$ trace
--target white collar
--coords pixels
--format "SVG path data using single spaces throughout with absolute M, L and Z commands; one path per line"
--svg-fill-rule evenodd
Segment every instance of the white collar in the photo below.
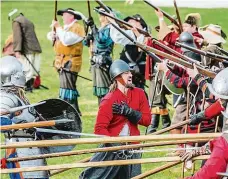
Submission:
M 76 18 L 74 21 L 69 24 L 65 25 L 64 25 L 63 29 L 66 30 L 67 30 L 76 22 L 77 22 Z

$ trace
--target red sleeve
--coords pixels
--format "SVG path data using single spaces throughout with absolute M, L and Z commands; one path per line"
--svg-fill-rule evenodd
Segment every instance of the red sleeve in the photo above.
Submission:
M 142 91 L 141 90 L 140 99 L 140 111 L 142 115 L 142 117 L 138 123 L 139 124 L 147 127 L 148 126 L 151 124 L 151 115 L 148 101 L 144 92 Z
M 181 77 L 176 75 L 169 70 L 166 72 L 166 77 L 169 81 L 171 83 L 177 88 L 186 88 L 189 82 L 189 77 Z
M 180 76 L 189 77 L 189 76 L 186 70 L 183 68 L 177 65 L 174 65 L 173 70 L 172 68 L 173 73 L 174 71 L 176 75 Z
M 178 34 L 174 32 L 169 32 L 171 33 L 167 34 L 163 40 L 165 43 L 166 41 L 167 46 L 180 53 L 181 53 L 181 48 L 175 45 L 176 42 L 179 37 L 179 34 Z
M 95 134 L 104 135 L 110 136 L 110 134 L 108 130 L 108 127 L 113 117 L 112 111 L 112 107 L 111 100 L 103 99 L 100 104 L 98 113 L 95 126 L 94 132 Z
M 148 55 L 147 54 L 146 61 L 145 74 L 145 78 L 146 80 L 150 80 L 152 76 L 153 72 L 153 68 L 152 70 L 153 65 L 154 61 L 153 63 L 153 58 Z M 155 48 L 161 51 L 164 51 L 164 49 L 157 45 L 153 43 L 151 38 L 148 38 L 147 43 L 146 41 L 146 45 L 150 47 Z M 164 58 L 160 56 L 159 56 L 158 57 L 162 59 Z M 163 43 L 165 42 L 161 41 L 159 42 Z
M 217 101 L 207 108 L 205 110 L 205 117 L 208 119 L 210 119 L 217 116 L 221 114 L 221 111 L 224 111 L 225 109 L 221 104 L 219 100 L 217 100 Z
M 153 72 L 153 68 L 152 70 L 153 64 L 153 60 L 148 54 L 146 57 L 145 75 L 145 79 L 148 80 L 150 80 L 152 76 Z M 150 39 L 148 39 L 146 45 L 150 46 L 150 48 L 153 44 L 152 45 L 152 40 Z
M 194 36 L 192 37 L 197 37 L 203 39 L 204 39 L 202 35 L 198 32 L 194 32 L 192 35 Z M 202 45 L 203 44 L 199 44 L 195 39 L 194 41 L 198 49 L 201 49 Z
M 224 138 L 222 137 L 218 137 L 220 138 L 215 139 L 212 141 L 211 142 L 211 146 L 212 152 L 210 156 L 210 157 L 205 164 L 195 175 L 191 177 L 187 177 L 186 179 L 220 179 L 220 176 L 217 175 L 217 172 L 226 172 L 226 168 L 228 159 L 228 144 Z

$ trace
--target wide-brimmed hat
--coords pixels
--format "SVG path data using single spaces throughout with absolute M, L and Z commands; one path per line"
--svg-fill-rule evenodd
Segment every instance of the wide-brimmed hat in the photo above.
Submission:
M 226 41 L 222 36 L 222 31 L 221 26 L 212 24 L 211 24 L 204 26 L 199 29 L 199 32 L 209 44 L 213 44 L 226 43 Z
M 74 18 L 78 20 L 82 20 L 84 15 L 80 12 L 76 11 L 75 10 L 71 8 L 66 8 L 68 9 L 59 10 L 57 11 L 57 15 L 61 15 L 62 17 L 63 13 L 68 13 L 74 15 Z
M 8 20 L 12 19 L 13 20 L 14 19 L 21 14 L 23 13 L 21 11 L 17 9 L 13 9 L 12 11 L 8 13 Z
M 199 27 L 201 22 L 201 15 L 198 13 L 189 13 L 191 14 L 187 14 L 185 18 L 185 23 L 187 21 L 189 17 L 191 17 L 195 18 L 196 22 L 196 26 Z
M 142 17 L 141 15 L 137 14 L 136 14 L 132 16 L 127 16 L 126 18 L 122 19 L 127 22 L 128 21 L 131 19 L 132 19 L 139 22 L 143 28 L 144 29 L 147 31 L 148 31 L 148 27 L 146 23 Z

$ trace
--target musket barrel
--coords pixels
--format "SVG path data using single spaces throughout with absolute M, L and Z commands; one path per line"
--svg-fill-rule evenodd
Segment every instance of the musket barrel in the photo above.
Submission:
M 193 64 L 185 61 L 180 58 L 175 57 L 171 55 L 156 49 L 145 45 L 139 44 L 141 43 L 136 42 L 136 45 L 140 47 L 145 49 L 146 50 L 154 53 L 158 55 L 168 59 L 174 62 L 182 65 L 188 68 L 194 69 L 193 68 Z M 205 69 L 203 68 L 205 67 L 199 66 L 197 63 L 196 66 L 200 73 L 211 78 L 213 78 L 217 75 L 213 72 L 209 71 Z
M 159 9 L 163 14 L 166 18 L 167 18 L 173 23 L 177 26 L 179 27 L 179 25 L 177 21 L 173 18 L 170 16 L 172 15 L 170 15 L 161 9 L 154 5 L 150 2 L 147 0 L 143 0 L 144 2 L 153 8 L 158 11 Z
M 204 51 L 190 46 L 186 45 L 182 43 L 176 42 L 176 46 L 177 45 L 181 47 L 185 48 L 189 50 L 199 54 L 205 56 L 212 58 L 219 61 L 224 62 L 224 60 L 228 60 L 228 57 L 224 56 L 209 52 Z
M 164 49 L 180 58 L 184 59 L 184 60 L 192 63 L 196 63 L 197 61 L 180 53 L 167 46 L 164 44 L 163 44 L 157 40 L 155 39 L 154 39 L 151 41 Z
M 94 8 L 94 10 L 103 15 L 113 19 L 119 23 L 117 24 L 124 25 L 125 25 L 131 28 L 132 28 L 134 27 L 130 24 L 122 20 L 112 16 L 106 12 L 102 11 L 98 9 Z M 150 36 L 151 36 L 148 32 L 142 29 L 135 27 L 140 33 L 144 35 L 149 37 Z

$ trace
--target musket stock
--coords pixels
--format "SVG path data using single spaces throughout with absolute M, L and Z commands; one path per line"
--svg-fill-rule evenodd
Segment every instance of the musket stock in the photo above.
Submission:
M 181 58 L 186 61 L 189 62 L 193 63 L 197 63 L 198 61 L 195 60 L 176 51 L 162 43 L 155 39 L 152 39 L 152 42 L 157 45 L 161 47 L 172 54 L 176 55 L 177 57 Z
M 146 49 L 144 50 L 149 51 L 156 54 L 157 55 L 161 56 L 170 60 L 178 64 L 180 64 L 188 68 L 194 69 L 192 68 L 194 68 L 192 63 L 188 62 L 185 61 L 180 58 L 175 57 L 169 54 L 166 54 L 166 53 L 151 47 L 144 45 L 143 45 L 139 43 L 137 41 L 135 45 L 140 46 L 140 47 Z M 213 72 L 205 69 L 203 67 L 197 64 L 196 65 L 197 70 L 198 68 L 199 73 L 200 73 L 211 78 L 213 78 L 217 75 Z
M 204 56 L 214 59 L 220 62 L 222 62 L 228 64 L 228 57 L 224 56 L 209 52 L 205 51 L 189 46 L 182 43 L 176 42 L 176 45 L 187 49 L 194 52 L 195 53 L 197 53 Z

